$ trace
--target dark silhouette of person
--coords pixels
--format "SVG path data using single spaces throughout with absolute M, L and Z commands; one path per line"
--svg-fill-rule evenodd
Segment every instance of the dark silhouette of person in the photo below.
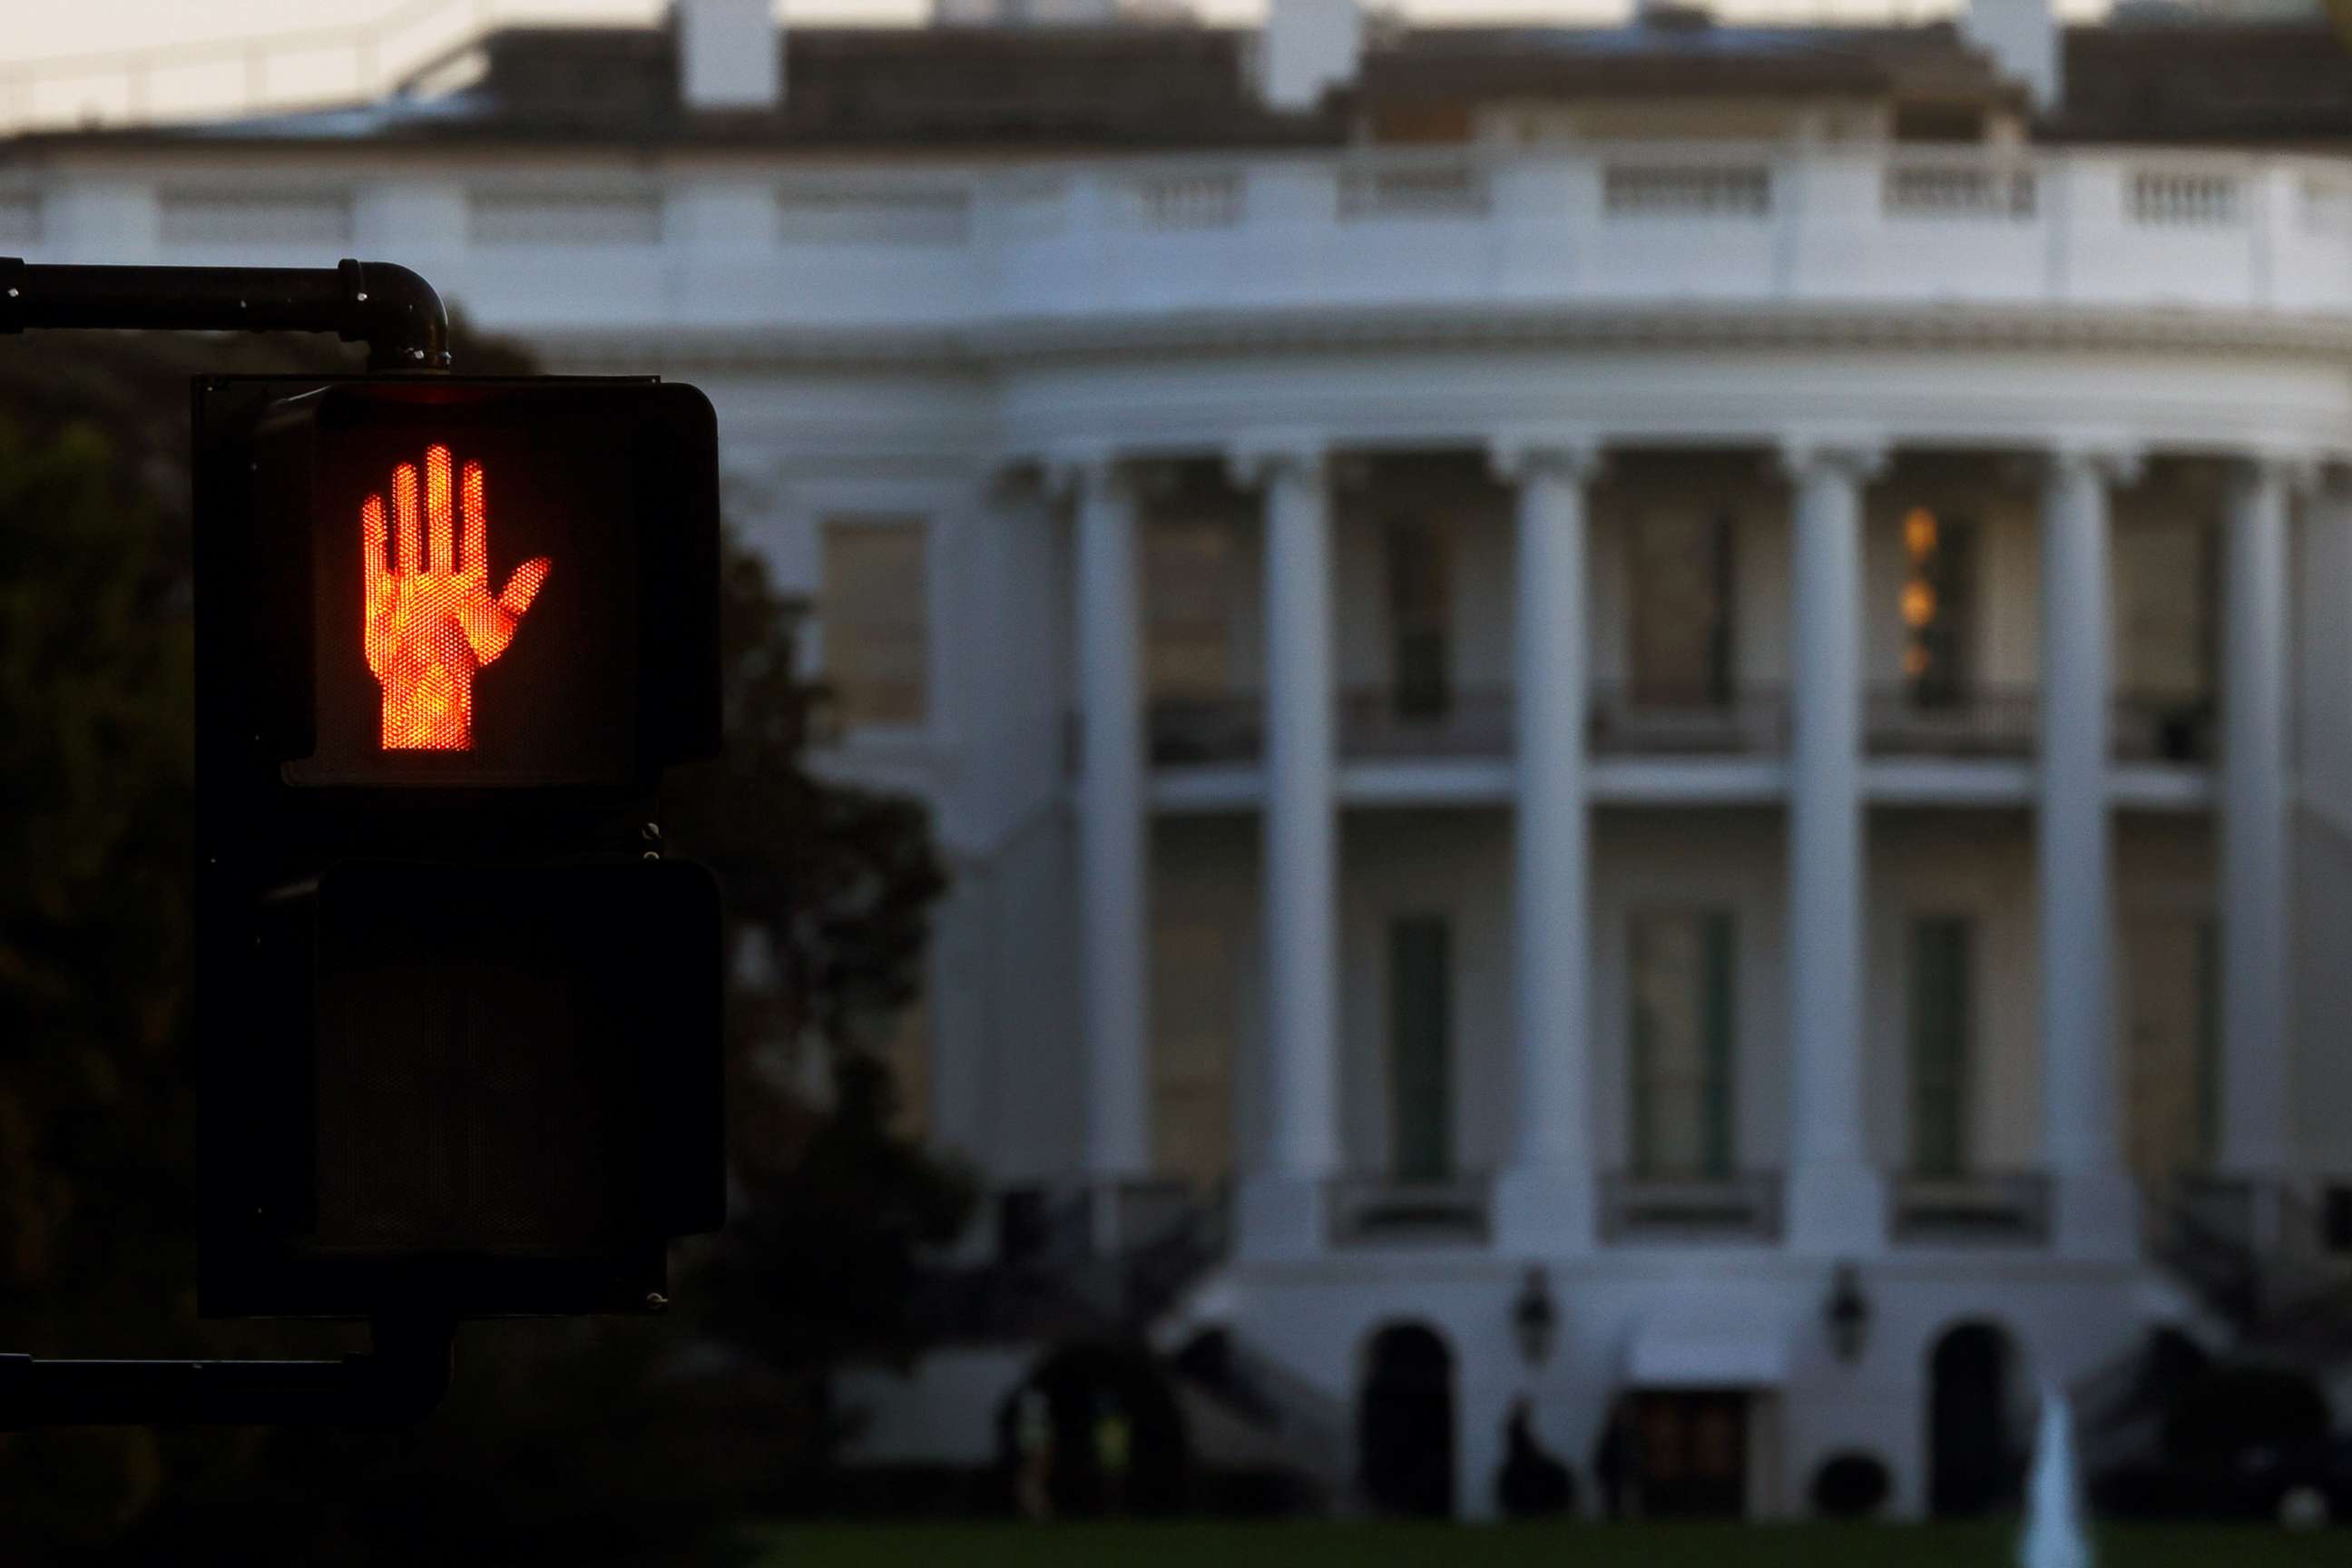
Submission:
M 1502 1513 L 1510 1519 L 1556 1516 L 1569 1511 L 1573 1503 L 1573 1479 L 1570 1468 L 1546 1450 L 1534 1433 L 1530 1402 L 1523 1396 L 1514 1402 L 1507 1421 L 1506 1457 L 1496 1480 L 1496 1499 Z
M 1613 1408 L 1601 1437 L 1593 1466 L 1605 1517 L 1613 1520 L 1626 1515 L 1627 1489 L 1632 1480 L 1633 1433 L 1629 1402 L 1622 1397 Z

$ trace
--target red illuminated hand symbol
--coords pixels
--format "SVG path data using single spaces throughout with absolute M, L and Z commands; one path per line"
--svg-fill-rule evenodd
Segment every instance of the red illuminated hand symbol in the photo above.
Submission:
M 435 444 L 426 449 L 422 482 L 416 466 L 400 463 L 393 474 L 390 540 L 383 497 L 371 494 L 362 507 L 364 657 L 383 689 L 382 749 L 464 751 L 472 749 L 472 688 L 475 672 L 502 655 L 552 568 L 544 556 L 522 563 L 495 597 L 488 592 L 484 475 L 480 463 L 466 463 L 454 501 L 449 448 Z

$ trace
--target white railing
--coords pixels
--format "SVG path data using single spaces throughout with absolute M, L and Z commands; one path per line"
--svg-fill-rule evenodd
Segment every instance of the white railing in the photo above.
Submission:
M 1160 231 L 1233 228 L 1243 216 L 1244 181 L 1236 171 L 1150 173 L 1125 182 L 1123 212 L 1129 227 Z
M 249 243 L 345 246 L 352 240 L 354 212 L 350 191 L 316 191 L 179 188 L 163 190 L 158 197 L 158 232 L 163 244 L 197 246 Z
M 1771 169 L 1765 162 L 1612 160 L 1604 167 L 1602 212 L 1615 219 L 1695 217 L 1762 218 L 1771 206 Z
M 1579 155 L 1332 153 L 1047 162 L 1019 166 L 725 171 L 641 162 L 607 173 L 539 174 L 527 163 L 439 175 L 331 176 L 309 154 L 298 185 L 194 184 L 187 174 L 110 167 L 102 183 L 27 166 L 0 183 L 0 230 L 11 249 L 51 260 L 331 261 L 343 246 L 371 247 L 424 267 L 482 321 L 511 327 L 939 327 L 1318 308 L 1346 310 L 1864 302 L 2268 310 L 2352 317 L 2352 160 L 2127 150 L 1832 151 L 1650 145 Z
M 1341 222 L 1482 216 L 1488 213 L 1490 198 L 1486 168 L 1479 162 L 1460 155 L 1433 159 L 1391 156 L 1373 160 L 1357 159 L 1341 170 L 1338 194 L 1338 212 Z
M 2241 216 L 2242 178 L 2233 173 L 2181 168 L 2143 167 L 2133 170 L 2128 189 L 2128 213 L 2133 221 L 2146 225 L 2218 227 L 2235 224 Z
M 1904 157 L 1887 163 L 1883 188 L 1882 209 L 1890 219 L 1908 218 L 2026 221 L 2035 216 L 2038 187 L 2034 168 L 2008 160 Z
M 783 245 L 962 246 L 970 239 L 972 196 L 968 190 L 945 186 L 904 186 L 794 182 L 777 191 L 776 237 Z
M 663 202 L 659 191 L 541 192 L 521 189 L 472 193 L 467 203 L 468 236 L 472 242 L 487 247 L 538 250 L 589 246 L 656 246 L 663 237 Z

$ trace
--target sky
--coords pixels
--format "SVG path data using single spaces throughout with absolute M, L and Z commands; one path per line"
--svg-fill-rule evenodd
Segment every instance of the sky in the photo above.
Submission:
M 662 0 L 6 0 L 14 14 L 0 33 L 0 126 L 36 119 L 124 118 L 140 106 L 163 112 L 233 111 L 254 100 L 353 97 L 369 70 L 395 75 L 494 25 L 547 22 L 645 23 L 666 9 Z M 1415 21 L 1482 20 L 1604 22 L 1622 16 L 1631 0 L 1383 0 Z M 1950 11 L 1960 0 L 1713 0 L 1724 17 L 1823 20 L 1917 19 Z M 787 19 L 815 23 L 921 21 L 930 0 L 782 0 Z M 1191 0 L 1208 21 L 1244 23 L 1262 16 L 1265 0 Z M 2106 0 L 2057 0 L 2061 13 L 2072 16 L 2099 15 Z

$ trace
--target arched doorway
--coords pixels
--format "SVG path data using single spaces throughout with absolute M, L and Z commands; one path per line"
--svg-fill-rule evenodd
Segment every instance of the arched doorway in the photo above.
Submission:
M 1979 1321 L 1957 1325 L 1938 1339 L 1931 1354 L 1929 1400 L 1929 1510 L 1937 1517 L 1965 1517 L 1983 1514 L 2012 1502 L 2019 1465 L 2011 1435 L 2011 1402 L 2016 1384 L 2016 1352 L 2011 1336 L 1995 1324 Z
M 1454 1508 L 1454 1400 L 1453 1355 L 1442 1338 L 1425 1325 L 1405 1324 L 1386 1327 L 1373 1337 L 1368 1349 L 1359 1416 L 1359 1473 L 1370 1503 L 1381 1513 L 1450 1518 Z

